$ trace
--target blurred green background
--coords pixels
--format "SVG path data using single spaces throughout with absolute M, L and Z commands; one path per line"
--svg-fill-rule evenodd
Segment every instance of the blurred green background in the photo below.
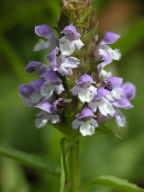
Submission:
M 130 81 L 136 85 L 137 89 L 137 95 L 133 101 L 134 109 L 123 111 L 127 118 L 127 127 L 123 129 L 117 128 L 113 120 L 108 123 L 109 128 L 113 129 L 121 135 L 124 139 L 120 140 L 106 135 L 95 136 L 83 138 L 81 142 L 81 150 L 80 159 L 82 183 L 85 183 L 94 177 L 104 174 L 113 175 L 128 179 L 144 188 L 144 94 L 144 0 L 94 0 L 94 5 L 96 9 L 100 28 L 105 31 L 112 31 L 121 34 L 122 38 L 113 46 L 121 49 L 123 56 L 119 62 L 111 64 L 110 69 L 114 71 L 116 75 L 124 77 L 125 81 Z M 47 24 L 53 27 L 55 26 L 59 18 L 61 8 L 60 1 L 56 0 L 1 0 L 0 11 L 0 90 L 0 145 L 10 147 L 40 156 L 47 159 L 56 164 L 60 165 L 60 153 L 59 142 L 63 135 L 58 131 L 52 127 L 48 126 L 42 129 L 36 130 L 34 126 L 35 110 L 25 108 L 22 100 L 18 95 L 17 86 L 22 83 L 27 83 L 33 78 L 24 72 L 24 68 L 29 60 L 42 60 L 44 52 L 37 53 L 33 52 L 33 47 L 38 40 L 34 32 L 34 25 Z M 0 192 L 55 192 L 59 191 L 59 179 L 22 165 L 10 159 L 0 157 Z M 90 190 L 90 192 L 98 191 L 103 192 L 109 192 L 116 191 L 109 188 L 101 187 L 97 187 Z

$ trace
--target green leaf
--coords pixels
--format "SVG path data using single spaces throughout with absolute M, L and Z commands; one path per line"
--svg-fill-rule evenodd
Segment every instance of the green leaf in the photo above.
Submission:
M 119 138 L 117 139 L 122 139 L 121 136 L 120 136 L 109 129 L 103 124 L 101 124 L 96 130 L 98 135 L 99 134 L 105 134 L 115 137 Z
M 114 176 L 100 176 L 98 177 L 92 181 L 87 184 L 81 191 L 81 192 L 85 192 L 90 188 L 96 185 L 101 185 L 110 187 L 121 190 L 127 192 L 144 192 L 144 189 L 141 188 L 134 184 L 127 181 L 128 180 L 118 178 Z
M 11 68 L 15 74 L 20 79 L 24 81 L 31 80 L 31 79 L 28 75 L 24 73 L 24 66 L 25 66 L 23 62 L 12 45 L 11 44 L 4 36 L 0 35 L 0 43 L 1 41 L 0 49 L 4 54 L 6 57 Z
M 14 149 L 10 149 L 0 146 L 0 156 L 7 157 L 11 158 L 12 159 L 16 160 L 21 163 L 30 167 L 38 169 L 38 170 L 45 171 L 51 175 L 59 176 L 60 174 L 59 168 L 56 167 L 46 160 L 44 160 L 34 155 L 25 153 L 26 152 L 22 152 Z

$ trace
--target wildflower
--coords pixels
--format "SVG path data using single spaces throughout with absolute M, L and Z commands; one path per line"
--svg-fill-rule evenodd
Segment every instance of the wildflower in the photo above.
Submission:
M 67 26 L 60 32 L 63 36 L 59 39 L 55 36 L 51 29 L 48 25 L 40 25 L 35 27 L 35 34 L 45 39 L 39 41 L 35 48 L 37 50 L 47 49 L 48 51 L 47 58 L 49 62 L 49 66 L 38 61 L 30 61 L 24 70 L 29 74 L 36 73 L 38 76 L 38 80 L 33 81 L 29 84 L 23 84 L 19 86 L 19 93 L 26 101 L 26 106 L 38 108 L 41 112 L 36 115 L 35 127 L 42 128 L 49 122 L 56 124 L 62 122 L 67 116 L 67 109 L 72 105 L 66 105 L 72 101 L 72 98 L 77 96 L 82 103 L 77 107 L 83 105 L 83 110 L 76 115 L 73 110 L 70 116 L 75 115 L 75 118 L 72 122 L 72 128 L 75 130 L 79 130 L 82 136 L 93 135 L 99 124 L 103 123 L 112 118 L 115 118 L 116 122 L 119 127 L 124 127 L 126 123 L 126 119 L 120 110 L 120 108 L 129 109 L 133 107 L 130 100 L 134 98 L 136 90 L 135 86 L 131 83 L 128 82 L 123 84 L 123 78 L 112 76 L 112 72 L 108 72 L 103 68 L 114 60 L 120 60 L 121 55 L 118 49 L 113 50 L 109 45 L 117 41 L 120 37 L 120 35 L 110 32 L 105 33 L 104 37 L 96 47 L 94 51 L 95 60 L 98 62 L 96 74 L 92 71 L 81 75 L 79 79 L 75 81 L 75 86 L 71 88 L 73 81 L 67 81 L 67 77 L 74 75 L 75 79 L 79 73 L 77 70 L 80 64 L 80 60 L 71 55 L 76 51 L 82 48 L 84 44 L 81 40 L 81 35 L 73 24 Z M 98 41 L 98 35 L 94 38 Z M 73 73 L 73 69 L 75 69 L 75 73 Z
M 19 87 L 19 92 L 20 96 L 26 99 L 26 102 L 25 102 L 28 107 L 30 107 L 39 102 L 41 99 L 42 98 L 40 92 L 41 88 L 45 81 L 43 79 L 39 79 L 37 80 L 36 80 L 32 82 L 30 83 L 32 84 L 21 84 Z
M 74 25 L 70 24 L 72 25 L 67 25 L 69 26 L 65 27 L 63 31 L 60 32 L 63 34 L 65 34 L 65 36 L 59 39 L 59 47 L 62 54 L 63 55 L 68 56 L 72 54 L 75 50 L 77 50 L 81 49 L 84 45 L 84 44 L 80 39 L 81 36 L 77 31 Z
M 112 104 L 106 97 L 107 94 L 108 96 L 109 92 L 109 91 L 101 87 L 99 89 L 98 87 L 97 94 L 93 99 L 88 105 L 90 109 L 94 112 L 96 112 L 98 109 L 102 115 L 107 117 L 109 116 L 113 117 L 115 113 L 115 110 Z
M 59 51 L 60 50 L 56 47 L 48 56 L 47 59 L 48 57 L 49 63 L 50 61 L 52 65 L 52 69 L 55 71 L 58 71 L 60 74 L 64 76 L 65 75 L 71 75 L 73 74 L 72 69 L 77 68 L 80 62 L 79 59 L 78 59 L 75 57 L 66 57 L 62 55 L 57 56 L 57 55 Z
M 107 45 L 110 44 L 111 44 L 117 41 L 120 37 L 120 35 L 110 32 L 106 32 L 108 33 L 105 33 L 104 37 L 96 47 L 96 49 L 94 51 L 95 60 L 98 61 L 102 61 L 98 66 L 98 68 L 99 70 L 103 68 L 108 64 L 112 62 L 112 60 L 119 60 L 121 56 L 121 55 L 118 49 L 113 50 L 110 46 Z
M 45 40 L 41 40 L 35 45 L 34 50 L 37 51 L 47 49 L 52 50 L 56 47 L 57 43 L 57 39 L 54 34 L 51 30 L 51 29 L 48 25 L 44 24 L 43 25 L 39 25 L 35 27 L 35 31 L 36 35 L 40 36 L 41 37 L 45 38 Z
M 64 91 L 64 87 L 63 87 L 61 79 L 58 77 L 54 71 L 50 70 L 51 71 L 48 71 L 42 74 L 41 77 L 45 79 L 46 80 L 42 87 L 41 88 L 41 95 L 46 99 L 50 98 L 53 94 L 54 93 L 58 94 L 58 95 L 62 93 Z
M 40 62 L 34 61 L 30 61 L 25 69 L 26 72 L 29 73 L 34 73 L 39 71 L 41 66 L 42 66 L 42 63 Z
M 72 95 L 76 96 L 77 94 L 79 98 L 84 104 L 84 102 L 88 102 L 92 101 L 92 100 L 96 94 L 97 90 L 97 88 L 90 84 L 94 84 L 97 82 L 93 81 L 93 80 L 91 76 L 87 74 L 85 74 L 81 76 L 79 80 L 76 81 L 76 86 L 75 86 L 71 89 Z
M 84 136 L 90 135 L 88 136 L 90 136 L 94 134 L 95 132 L 95 128 L 98 127 L 98 123 L 97 122 L 93 117 L 97 117 L 94 114 L 89 108 L 85 107 L 80 113 L 76 115 L 76 119 L 72 122 L 72 128 L 74 129 L 78 129 L 78 128 L 80 129 L 80 133 Z

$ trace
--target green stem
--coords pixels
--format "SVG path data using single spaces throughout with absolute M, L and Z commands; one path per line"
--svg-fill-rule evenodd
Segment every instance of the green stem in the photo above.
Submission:
M 69 162 L 69 166 L 70 178 L 69 176 L 70 180 L 70 192 L 79 192 L 80 184 L 80 179 L 79 164 L 79 142 L 78 140 L 70 147 L 69 151 L 70 149 Z

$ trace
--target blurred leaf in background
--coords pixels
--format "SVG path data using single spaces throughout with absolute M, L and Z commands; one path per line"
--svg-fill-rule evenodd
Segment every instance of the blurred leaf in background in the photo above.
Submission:
M 130 81 L 137 86 L 137 96 L 133 103 L 136 108 L 124 112 L 127 118 L 127 127 L 123 129 L 118 129 L 113 121 L 109 122 L 107 126 L 121 135 L 124 139 L 120 140 L 109 136 L 101 135 L 83 138 L 81 142 L 81 168 L 82 182 L 84 183 L 94 177 L 104 174 L 119 176 L 130 180 L 140 186 L 144 186 L 144 144 L 143 140 L 144 134 L 144 120 L 143 116 L 144 112 L 144 83 L 144 2 L 139 0 L 110 0 L 106 1 L 102 0 L 93 0 L 97 12 L 100 30 L 117 32 L 123 37 L 114 45 L 122 50 L 123 58 L 118 62 L 112 64 L 112 70 L 119 76 L 123 76 L 125 81 Z M 1 0 L 0 13 L 0 84 L 1 88 L 0 95 L 0 145 L 14 148 L 28 152 L 42 157 L 54 162 L 56 164 L 60 164 L 60 150 L 59 143 L 63 135 L 57 131 L 52 125 L 39 130 L 35 130 L 34 123 L 35 111 L 26 109 L 21 98 L 19 98 L 17 88 L 20 83 L 26 83 L 34 77 L 29 77 L 24 71 L 24 68 L 29 60 L 41 60 L 45 52 L 33 52 L 33 47 L 38 40 L 34 33 L 34 25 L 45 24 L 55 27 L 60 15 L 60 1 L 56 0 L 30 0 Z M 47 191 L 51 192 L 59 190 L 59 179 L 42 172 L 20 165 L 16 162 L 0 157 L 0 191 L 5 192 L 18 192 L 22 191 L 29 192 L 43 192 Z M 91 188 L 90 192 L 96 191 L 109 192 L 114 190 L 100 187 Z

